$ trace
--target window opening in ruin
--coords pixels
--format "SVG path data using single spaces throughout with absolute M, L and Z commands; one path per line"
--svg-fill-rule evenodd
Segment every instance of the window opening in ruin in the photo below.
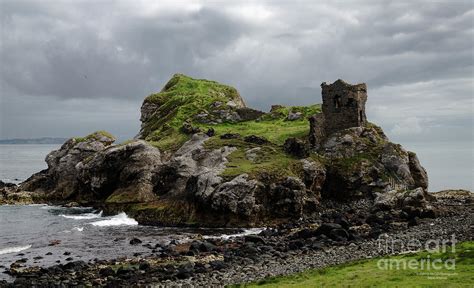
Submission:
M 334 99 L 334 105 L 336 109 L 339 109 L 341 106 L 341 97 L 338 95 L 336 95 Z

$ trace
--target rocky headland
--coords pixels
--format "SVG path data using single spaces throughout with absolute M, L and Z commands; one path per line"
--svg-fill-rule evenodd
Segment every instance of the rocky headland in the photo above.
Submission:
M 23 269 L 11 268 L 10 273 L 16 276 L 18 285 L 32 285 L 31 279 L 41 279 L 35 284 L 86 283 L 98 285 L 162 283 L 192 285 L 219 285 L 242 282 L 376 255 L 373 248 L 375 238 L 386 233 L 402 238 L 411 233 L 414 238 L 440 237 L 451 231 L 462 240 L 472 240 L 472 194 L 468 191 L 446 191 L 435 194 L 428 193 L 428 178 L 415 153 L 389 141 L 381 128 L 367 121 L 365 110 L 367 88 L 365 84 L 352 85 L 339 80 L 331 84 L 321 84 L 323 104 L 289 107 L 274 105 L 268 113 L 247 107 L 236 89 L 213 81 L 193 79 L 176 73 L 161 91 L 145 98 L 141 110 L 141 128 L 135 139 L 116 144 L 113 136 L 104 131 L 67 140 L 60 149 L 52 152 L 46 158 L 48 168 L 33 175 L 18 186 L 0 184 L 0 203 L 44 203 L 74 206 L 92 206 L 111 214 L 124 211 L 143 225 L 222 227 L 268 227 L 261 234 L 228 240 L 211 240 L 195 239 L 187 243 L 175 243 L 161 248 L 150 242 L 150 254 L 146 257 L 89 263 L 74 262 L 49 268 Z M 456 221 L 457 225 L 450 227 L 449 221 Z

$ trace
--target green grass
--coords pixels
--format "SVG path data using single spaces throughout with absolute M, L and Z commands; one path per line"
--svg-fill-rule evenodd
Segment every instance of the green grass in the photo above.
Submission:
M 103 136 L 107 137 L 111 139 L 115 139 L 115 137 L 110 133 L 106 131 L 101 130 L 90 134 L 84 137 L 76 137 L 74 138 L 77 143 L 83 142 L 85 141 L 94 139 L 97 140 L 99 136 Z
M 242 136 L 255 135 L 266 138 L 268 140 L 276 144 L 283 144 L 288 137 L 302 137 L 308 135 L 309 131 L 309 124 L 307 120 L 297 121 L 284 121 L 279 119 L 274 121 L 250 121 L 235 123 L 226 123 L 206 126 L 206 128 L 212 127 L 218 136 L 227 133 L 240 133 Z
M 200 79 L 196 79 L 180 74 L 175 74 L 160 93 L 153 94 L 147 97 L 144 102 L 156 103 L 159 107 L 156 114 L 146 124 L 143 133 L 147 140 L 152 141 L 158 141 L 163 137 L 167 137 L 166 133 L 168 129 L 174 129 L 178 131 L 184 122 L 191 121 L 194 116 L 200 113 L 206 113 L 211 108 L 211 104 L 217 101 L 225 103 L 231 100 L 239 101 L 240 97 L 235 88 L 212 81 Z
M 309 125 L 307 117 L 321 112 L 321 105 L 281 107 L 263 116 L 257 120 L 234 123 L 227 122 L 216 124 L 220 118 L 219 113 L 221 109 L 235 111 L 236 108 L 225 105 L 230 99 L 238 104 L 241 100 L 240 96 L 235 88 L 212 81 L 200 79 L 194 79 L 181 74 L 175 74 L 165 86 L 161 92 L 148 96 L 144 101 L 158 105 L 156 112 L 145 124 L 143 131 L 143 138 L 162 150 L 175 151 L 191 137 L 183 133 L 180 129 L 186 121 L 205 132 L 208 128 L 213 128 L 218 136 L 227 133 L 238 133 L 245 136 L 254 134 L 266 138 L 273 143 L 280 145 L 289 137 L 302 137 L 309 134 Z M 194 117 L 201 113 L 207 113 L 210 120 L 214 119 L 216 123 L 210 124 L 199 123 Z M 286 121 L 289 112 L 300 112 L 302 115 L 301 119 L 294 121 Z M 213 107 L 215 102 L 222 102 L 221 106 Z
M 234 123 L 224 123 L 213 125 L 208 125 L 202 126 L 207 129 L 212 127 L 218 136 L 227 133 L 240 133 L 242 136 L 255 135 L 265 138 L 271 142 L 279 145 L 283 144 L 286 139 L 290 137 L 303 137 L 309 135 L 309 124 L 307 117 L 321 112 L 321 105 L 319 104 L 308 106 L 297 106 L 283 107 L 271 113 L 264 115 L 261 120 L 256 120 Z M 293 121 L 285 120 L 290 111 L 303 113 L 301 119 Z
M 281 146 L 271 143 L 260 145 L 245 142 L 241 139 L 221 139 L 218 137 L 211 137 L 205 144 L 205 148 L 210 149 L 216 149 L 225 146 L 235 147 L 237 149 L 227 156 L 228 163 L 226 165 L 226 169 L 220 174 L 226 179 L 230 179 L 236 176 L 244 173 L 249 174 L 251 179 L 262 179 L 262 177 L 272 177 L 275 181 L 288 176 L 301 176 L 302 170 L 302 165 L 299 159 L 285 153 Z M 261 149 L 255 152 L 256 156 L 255 160 L 252 161 L 246 158 L 246 151 L 258 147 Z
M 311 270 L 301 273 L 288 276 L 274 277 L 268 278 L 258 282 L 249 284 L 236 285 L 232 287 L 474 287 L 474 241 L 459 243 L 453 253 L 449 247 L 446 252 L 435 253 L 421 252 L 415 254 L 372 259 L 328 267 L 324 269 Z M 450 270 L 443 266 L 441 270 L 429 269 L 396 269 L 394 265 L 392 269 L 379 269 L 377 262 L 382 259 L 387 259 L 407 261 L 411 260 L 416 261 L 425 260 L 429 257 L 430 261 L 437 259 L 445 260 L 448 259 L 455 259 L 455 270 Z M 426 273 L 437 273 L 439 274 L 430 276 L 441 277 L 437 279 L 430 278 Z M 441 275 L 440 273 L 449 273 L 450 275 Z
M 173 152 L 178 150 L 183 144 L 191 138 L 192 137 L 174 129 L 168 129 L 165 134 L 158 137 L 156 141 L 147 141 L 151 144 L 161 150 L 159 151 L 165 152 L 169 151 Z

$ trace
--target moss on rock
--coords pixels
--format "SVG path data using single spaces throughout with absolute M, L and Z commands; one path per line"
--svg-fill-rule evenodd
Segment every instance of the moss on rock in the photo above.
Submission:
M 177 134 L 184 122 L 192 122 L 197 114 L 208 114 L 216 108 L 216 102 L 231 108 L 235 108 L 226 104 L 232 101 L 236 107 L 245 107 L 244 102 L 235 88 L 212 81 L 200 79 L 196 79 L 180 74 L 175 74 L 164 87 L 161 92 L 148 96 L 144 101 L 144 105 L 152 104 L 156 109 L 151 117 L 145 117 L 146 120 L 142 127 L 142 136 L 145 140 L 158 142 L 167 136 Z
M 108 142 L 112 143 L 114 142 L 116 138 L 110 133 L 106 131 L 102 130 L 100 130 L 92 133 L 84 137 L 76 137 L 72 138 L 77 142 L 75 143 L 79 143 L 87 141 L 95 141 Z

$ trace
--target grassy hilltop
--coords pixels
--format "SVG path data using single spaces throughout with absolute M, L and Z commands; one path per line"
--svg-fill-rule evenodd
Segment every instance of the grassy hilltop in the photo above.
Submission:
M 213 137 L 206 142 L 206 148 L 213 149 L 225 146 L 229 146 L 238 148 L 228 158 L 229 162 L 222 176 L 232 177 L 246 172 L 252 177 L 256 177 L 259 172 L 277 172 L 282 175 L 292 175 L 297 173 L 298 168 L 293 166 L 300 164 L 294 158 L 283 151 L 282 145 L 288 137 L 306 138 L 309 132 L 308 117 L 321 112 L 321 104 L 306 106 L 273 106 L 271 112 L 263 113 L 255 119 L 231 119 L 224 117 L 241 111 L 254 110 L 245 106 L 244 102 L 235 88 L 212 81 L 192 78 L 181 74 L 175 74 L 165 86 L 161 92 L 148 96 L 144 101 L 144 105 L 156 105 L 157 109 L 153 116 L 146 120 L 142 128 L 142 137 L 162 151 L 176 151 L 185 142 L 190 139 L 191 135 L 182 131 L 182 127 L 186 123 L 204 132 L 213 128 L 216 137 Z M 257 135 L 269 141 L 262 145 L 258 145 L 244 141 L 245 136 Z M 245 151 L 257 147 L 261 148 L 255 152 L 256 156 L 254 161 L 249 161 L 245 155 Z M 239 134 L 240 137 L 231 139 L 222 139 L 218 137 L 228 133 Z M 299 118 L 294 120 L 288 120 L 289 113 L 298 113 Z M 203 119 L 198 117 L 202 115 L 208 115 Z

